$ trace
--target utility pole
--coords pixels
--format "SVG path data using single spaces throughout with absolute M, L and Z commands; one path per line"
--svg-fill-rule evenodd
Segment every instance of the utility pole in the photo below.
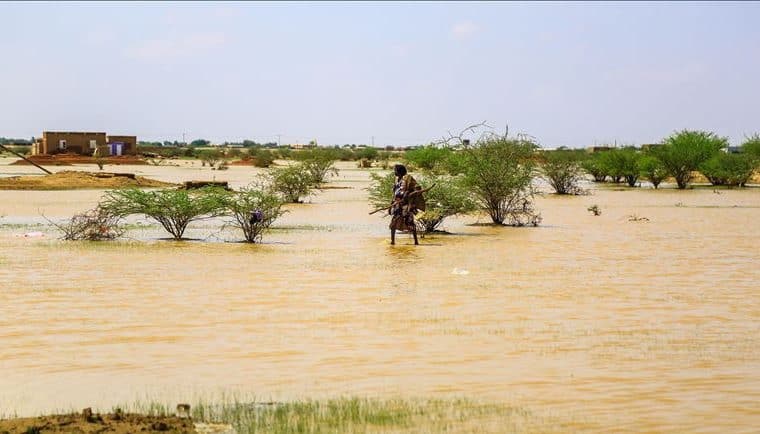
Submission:
M 11 153 L 33 165 L 48 174 L 52 174 L 50 171 L 39 165 L 31 160 L 28 159 L 24 156 L 18 153 L 13 150 L 8 148 L 1 144 L 0 145 L 0 149 L 4 150 Z
M 182 134 L 182 143 L 185 144 L 186 144 L 185 133 L 184 131 Z
M 282 146 L 281 145 L 281 134 L 276 134 L 278 147 Z
M 375 144 L 374 140 L 374 136 L 372 136 L 371 139 L 371 144 L 373 148 Z

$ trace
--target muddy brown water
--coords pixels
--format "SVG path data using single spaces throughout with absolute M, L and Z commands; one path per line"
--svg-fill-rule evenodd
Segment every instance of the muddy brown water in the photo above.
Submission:
M 94 205 L 103 191 L 0 192 L 0 398 L 0 413 L 30 415 L 60 409 L 109 406 L 147 397 L 185 402 L 196 396 L 243 392 L 269 399 L 319 398 L 339 395 L 423 397 L 463 396 L 515 405 L 565 421 L 568 431 L 756 432 L 760 421 L 760 190 L 629 190 L 595 189 L 590 197 L 539 197 L 537 204 L 545 220 L 539 228 L 497 228 L 472 224 L 488 220 L 474 217 L 451 220 L 444 226 L 455 235 L 428 236 L 417 248 L 406 235 L 396 247 L 387 244 L 386 220 L 367 214 L 367 173 L 344 163 L 333 185 L 351 188 L 327 190 L 314 196 L 309 204 L 293 206 L 261 246 L 230 243 L 237 234 L 220 230 L 216 221 L 197 222 L 187 235 L 207 241 L 179 243 L 159 240 L 166 235 L 153 224 L 129 231 L 130 240 L 96 245 L 58 242 L 39 214 L 58 219 Z M 221 173 L 189 164 L 178 167 L 131 166 L 119 169 L 172 182 L 193 179 L 229 180 L 234 187 L 245 185 L 258 169 L 237 166 Z M 1 173 L 33 173 L 32 167 L 0 166 Z M 603 210 L 596 218 L 585 209 L 595 203 Z M 46 236 L 28 239 L 19 235 L 41 230 Z M 632 214 L 650 221 L 628 221 Z

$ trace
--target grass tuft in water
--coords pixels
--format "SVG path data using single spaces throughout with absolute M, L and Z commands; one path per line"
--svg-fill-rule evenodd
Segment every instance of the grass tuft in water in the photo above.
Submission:
M 239 434 L 266 433 L 279 434 L 290 433 L 337 433 L 395 432 L 424 433 L 455 432 L 546 432 L 561 431 L 560 427 L 534 415 L 528 410 L 496 404 L 484 404 L 464 399 L 441 400 L 385 399 L 347 397 L 325 400 L 307 400 L 288 402 L 246 402 L 228 398 L 221 404 L 199 402 L 191 407 L 192 418 L 197 421 L 231 424 Z M 150 415 L 164 416 L 174 414 L 174 408 L 158 403 L 150 402 L 132 405 L 128 410 Z

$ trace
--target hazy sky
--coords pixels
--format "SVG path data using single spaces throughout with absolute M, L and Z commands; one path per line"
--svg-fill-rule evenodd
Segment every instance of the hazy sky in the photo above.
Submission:
M 760 3 L 422 3 L 102 3 L 9 3 L 0 3 L 0 54 L 0 136 L 24 137 L 39 136 L 42 130 L 95 130 L 118 134 L 137 134 L 141 140 L 206 138 L 215 141 L 249 138 L 266 142 L 281 134 L 283 144 L 317 139 L 321 144 L 367 143 L 405 145 L 426 142 L 479 121 L 533 135 L 544 146 L 583 146 L 606 142 L 649 143 L 682 128 L 710 129 L 739 142 L 748 133 L 760 130 Z

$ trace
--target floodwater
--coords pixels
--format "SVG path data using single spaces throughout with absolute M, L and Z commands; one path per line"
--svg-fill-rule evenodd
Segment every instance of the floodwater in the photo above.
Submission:
M 403 234 L 397 247 L 388 245 L 387 220 L 369 214 L 366 199 L 367 173 L 345 163 L 332 185 L 350 188 L 324 190 L 304 205 L 294 205 L 260 246 L 235 243 L 236 233 L 219 229 L 218 221 L 199 221 L 186 235 L 203 240 L 181 243 L 161 240 L 166 234 L 149 222 L 130 231 L 126 241 L 96 244 L 58 242 L 40 215 L 56 220 L 95 205 L 102 191 L 0 192 L 0 301 L 0 413 L 31 414 L 65 408 L 104 407 L 148 396 L 188 401 L 187 396 L 244 391 L 269 400 L 344 395 L 404 397 L 463 397 L 509 403 L 562 421 L 569 431 L 644 432 L 756 432 L 760 427 L 760 189 L 671 191 L 595 189 L 588 197 L 540 197 L 536 203 L 545 220 L 539 228 L 496 228 L 484 225 L 486 217 L 455 219 L 444 224 L 453 235 L 426 237 L 418 248 Z M 256 169 L 236 166 L 222 173 L 188 165 L 181 167 L 117 167 L 162 180 L 225 179 L 237 187 L 248 183 Z M 0 166 L 2 174 L 35 171 L 25 166 Z M 44 238 L 19 237 L 30 231 L 44 231 Z M 594 217 L 586 209 L 596 203 L 603 215 Z M 628 221 L 632 214 L 649 220 Z

